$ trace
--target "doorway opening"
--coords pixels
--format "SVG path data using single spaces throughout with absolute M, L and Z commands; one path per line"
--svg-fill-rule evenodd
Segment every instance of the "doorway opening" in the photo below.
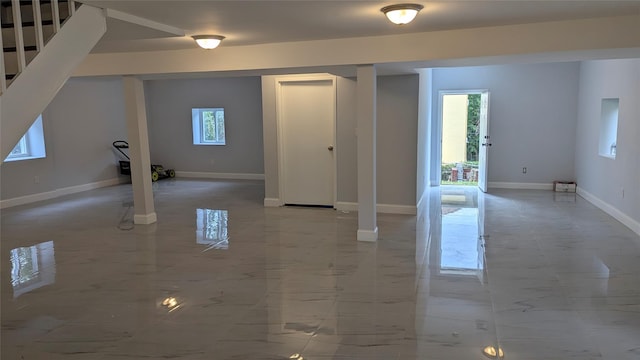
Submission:
M 466 91 L 449 91 L 440 93 L 441 117 L 440 185 L 471 186 L 479 186 L 482 191 L 486 191 L 486 152 L 488 144 L 488 92 L 481 90 L 470 90 Z

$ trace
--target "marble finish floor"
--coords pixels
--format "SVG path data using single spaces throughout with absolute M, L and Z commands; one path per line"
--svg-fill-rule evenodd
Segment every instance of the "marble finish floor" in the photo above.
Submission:
M 153 184 L 158 224 L 133 227 L 130 184 L 103 188 L 35 204 L 5 209 L 1 213 L 1 359 L 399 359 L 492 359 L 491 352 L 501 352 L 505 359 L 640 359 L 640 237 L 577 195 L 538 191 L 495 190 L 481 195 L 469 187 L 435 187 L 417 216 L 379 214 L 380 240 L 376 243 L 356 242 L 357 214 L 318 208 L 263 208 L 263 183 L 259 181 L 205 181 L 178 179 Z

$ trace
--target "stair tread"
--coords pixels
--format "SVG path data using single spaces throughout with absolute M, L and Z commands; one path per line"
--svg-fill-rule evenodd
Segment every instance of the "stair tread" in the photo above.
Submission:
M 31 21 L 24 21 L 23 20 L 22 25 L 23 28 L 28 27 L 33 27 L 35 26 L 35 22 Z M 14 24 L 12 23 L 2 23 L 1 26 L 3 29 L 6 28 L 14 28 Z M 53 20 L 42 20 L 42 25 L 45 26 L 49 25 L 53 25 Z M 65 18 L 61 18 L 61 22 L 62 22 L 66 19 Z
M 21 0 L 20 2 L 21 6 L 27 6 L 32 4 L 32 0 Z M 6 0 L 8 1 L 2 1 L 1 4 L 2 7 L 10 7 L 12 4 L 10 0 Z M 40 5 L 47 4 L 51 4 L 51 0 L 40 0 Z M 58 0 L 58 3 L 66 3 L 69 1 L 65 0 Z
M 24 50 L 27 51 L 37 51 L 37 46 L 33 45 L 29 46 L 24 46 Z M 13 46 L 15 47 L 4 47 L 3 50 L 5 52 L 15 52 L 17 51 L 17 47 Z

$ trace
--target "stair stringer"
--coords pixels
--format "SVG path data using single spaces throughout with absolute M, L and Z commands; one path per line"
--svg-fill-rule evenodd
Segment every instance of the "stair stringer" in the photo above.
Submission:
M 15 145 L 31 126 L 33 122 L 46 108 L 66 81 L 70 78 L 74 70 L 84 59 L 104 34 L 107 28 L 105 10 L 84 4 L 79 8 L 42 50 L 16 78 L 1 96 L 0 119 L 0 159 L 5 159 L 12 150 Z

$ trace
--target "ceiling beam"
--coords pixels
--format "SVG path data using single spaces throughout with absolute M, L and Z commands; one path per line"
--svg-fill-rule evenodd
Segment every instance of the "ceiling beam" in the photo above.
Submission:
M 634 49 L 640 49 L 640 15 L 625 16 L 465 29 L 395 35 L 238 46 L 222 46 L 214 50 L 193 49 L 164 51 L 90 54 L 77 70 L 74 76 L 88 76 L 134 74 L 141 75 L 239 71 L 364 64 L 419 63 L 457 61 L 462 59 L 535 56 L 540 54 L 556 54 L 597 52 Z M 549 55 L 547 59 L 552 62 L 553 56 Z
M 127 22 L 149 28 L 155 30 L 161 31 L 174 36 L 185 36 L 186 34 L 184 30 L 179 28 L 168 25 L 147 19 L 140 17 L 116 10 L 110 9 L 105 9 L 106 15 L 107 17 Z

